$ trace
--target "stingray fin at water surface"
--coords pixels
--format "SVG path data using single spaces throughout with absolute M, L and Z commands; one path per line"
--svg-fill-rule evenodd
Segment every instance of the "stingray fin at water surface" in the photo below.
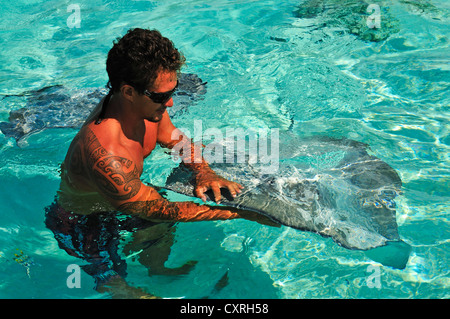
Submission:
M 283 143 L 280 147 L 279 166 L 273 173 L 269 173 L 259 165 L 247 162 L 241 163 L 210 163 L 211 168 L 218 174 L 230 180 L 236 181 L 245 187 L 237 197 L 233 198 L 223 189 L 221 204 L 235 207 L 260 213 L 283 225 L 300 230 L 313 232 L 332 239 L 345 248 L 365 251 L 368 257 L 385 265 L 401 269 L 405 267 L 411 250 L 409 246 L 401 240 L 398 231 L 395 197 L 401 192 L 401 179 L 395 170 L 385 162 L 367 152 L 366 144 L 343 138 L 319 137 L 300 138 L 291 136 L 279 136 Z M 193 174 L 181 164 L 172 171 L 166 182 L 166 189 L 182 194 L 194 197 L 194 187 Z M 211 192 L 209 200 L 214 199 Z
M 53 85 L 36 90 L 26 91 L 19 95 L 7 95 L 0 100 L 0 106 L 5 104 L 5 108 L 11 104 L 16 103 L 17 99 L 24 100 L 25 106 L 21 108 L 10 110 L 8 121 L 0 122 L 0 131 L 8 138 L 14 138 L 19 144 L 32 134 L 46 129 L 57 128 L 80 128 L 86 119 L 95 107 L 108 92 L 106 88 L 92 88 L 74 89 L 66 87 L 62 85 Z M 187 107 L 196 101 L 200 100 L 206 92 L 206 82 L 203 82 L 196 74 L 184 73 L 179 74 L 179 85 L 177 90 L 173 96 L 175 102 L 173 107 L 167 110 L 171 116 L 178 116 L 186 112 Z

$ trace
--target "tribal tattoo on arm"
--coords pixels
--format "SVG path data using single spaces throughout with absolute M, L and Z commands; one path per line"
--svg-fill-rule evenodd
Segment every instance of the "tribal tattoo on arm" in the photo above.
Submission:
M 142 183 L 139 174 L 139 170 L 134 162 L 124 157 L 114 155 L 109 152 L 102 146 L 93 132 L 88 127 L 85 139 L 85 156 L 90 175 L 100 192 L 110 199 L 116 202 L 125 201 L 134 197 L 140 190 Z
M 144 201 L 128 202 L 120 206 L 119 210 L 127 211 L 131 213 L 142 213 L 146 212 L 147 216 L 142 217 L 147 217 L 153 220 L 170 220 L 187 222 L 194 221 L 219 220 L 225 220 L 229 219 L 240 218 L 239 214 L 231 212 L 229 209 L 218 207 L 213 209 L 205 205 L 201 205 L 191 202 L 170 202 L 164 198 L 152 200 Z
M 119 211 L 127 213 L 139 215 L 140 217 L 155 220 L 196 221 L 207 220 L 217 220 L 239 218 L 238 214 L 234 213 L 227 209 L 215 208 L 211 208 L 205 205 L 200 205 L 190 202 L 170 202 L 159 195 L 155 189 L 142 183 L 140 179 L 140 172 L 136 165 L 132 160 L 110 153 L 102 146 L 93 132 L 88 128 L 85 138 L 84 155 L 91 178 L 97 186 L 98 190 L 114 204 Z

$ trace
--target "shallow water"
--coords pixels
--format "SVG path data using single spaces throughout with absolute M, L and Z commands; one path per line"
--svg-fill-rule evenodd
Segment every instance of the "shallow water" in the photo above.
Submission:
M 448 266 L 449 230 L 449 74 L 449 8 L 446 1 L 418 1 L 421 5 L 414 6 L 403 1 L 393 1 L 389 8 L 390 18 L 398 20 L 399 30 L 381 42 L 368 42 L 351 33 L 344 23 L 329 23 L 334 11 L 312 18 L 300 18 L 293 13 L 301 1 L 189 1 L 79 1 L 81 17 L 80 28 L 68 28 L 67 1 L 19 1 L 3 3 L 0 10 L 1 45 L 5 48 L 0 55 L 0 97 L 53 85 L 64 85 L 70 88 L 102 87 L 106 84 L 105 59 L 113 40 L 131 27 L 154 27 L 171 39 L 187 58 L 186 72 L 195 73 L 208 83 L 208 93 L 174 121 L 177 126 L 193 131 L 193 119 L 202 119 L 203 128 L 277 128 L 300 137 L 314 135 L 341 136 L 369 144 L 372 153 L 396 169 L 403 181 L 403 192 L 396 200 L 400 237 L 412 247 L 411 258 L 403 271 L 376 264 L 361 251 L 345 249 L 318 235 L 284 227 L 274 228 L 242 220 L 177 224 L 176 240 L 166 266 L 177 267 L 190 260 L 199 261 L 192 272 L 183 277 L 148 276 L 145 267 L 128 258 L 128 281 L 163 297 L 264 298 L 448 298 L 450 282 Z M 84 263 L 59 249 L 53 235 L 44 225 L 44 208 L 51 203 L 59 184 L 58 169 L 76 129 L 47 129 L 31 136 L 19 147 L 14 140 L 0 134 L 0 298 L 108 298 L 95 292 L 93 279 L 82 272 L 81 288 L 67 288 L 67 265 Z M 162 185 L 174 164 L 161 149 L 157 149 L 146 163 L 143 180 Z M 26 97 L 18 96 L 6 104 L 0 101 L 0 121 L 6 121 L 10 111 L 25 106 Z M 218 292 L 212 288 L 228 270 L 228 285 Z M 372 266 L 379 270 L 379 289 L 370 284 Z

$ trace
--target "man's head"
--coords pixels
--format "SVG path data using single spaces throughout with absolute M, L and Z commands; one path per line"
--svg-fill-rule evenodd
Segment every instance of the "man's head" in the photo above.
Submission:
M 159 31 L 135 28 L 137 29 L 131 29 L 123 37 L 118 39 L 114 44 L 113 48 L 109 51 L 107 61 L 107 71 L 109 78 L 108 86 L 114 92 L 118 92 L 123 84 L 127 84 L 133 87 L 139 94 L 143 94 L 147 90 L 151 90 L 158 75 L 161 71 L 168 72 L 178 72 L 184 63 L 184 58 L 169 39 L 163 37 Z

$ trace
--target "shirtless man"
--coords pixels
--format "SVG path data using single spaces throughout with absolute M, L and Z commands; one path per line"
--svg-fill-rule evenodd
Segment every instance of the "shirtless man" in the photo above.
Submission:
M 61 184 L 57 200 L 47 211 L 47 226 L 52 229 L 61 246 L 72 255 L 88 260 L 94 267 L 86 267 L 85 271 L 93 275 L 99 285 L 98 289 L 125 287 L 123 279 L 123 264 L 116 251 L 111 251 L 111 243 L 119 232 L 112 227 L 110 217 L 95 217 L 100 213 L 116 211 L 154 222 L 167 221 L 195 221 L 232 219 L 241 217 L 235 209 L 216 206 L 211 207 L 190 202 L 170 202 L 162 197 L 155 189 L 140 180 L 144 159 L 150 155 L 158 142 L 162 147 L 172 148 L 178 143 L 190 143 L 191 154 L 182 154 L 185 165 L 194 171 L 196 178 L 196 195 L 205 201 L 205 191 L 212 190 L 216 201 L 220 201 L 220 188 L 227 188 L 234 197 L 241 191 L 242 186 L 216 175 L 204 160 L 194 160 L 193 144 L 172 124 L 166 108 L 173 105 L 172 95 L 177 87 L 177 73 L 185 61 L 170 40 L 161 36 L 160 32 L 141 29 L 132 29 L 122 38 L 118 40 L 108 54 L 107 64 L 110 92 L 93 111 L 71 144 L 61 169 Z M 108 229 L 106 234 L 100 234 L 98 228 Z M 172 140 L 172 136 L 181 136 L 180 140 Z M 105 255 L 109 256 L 109 260 L 105 263 Z M 97 233 L 92 231 L 93 226 L 97 228 Z
M 190 221 L 226 219 L 239 217 L 236 213 L 220 209 L 212 209 L 206 206 L 189 203 L 171 203 L 161 197 L 155 189 L 142 183 L 140 179 L 143 169 L 143 160 L 151 154 L 157 143 L 170 149 L 179 142 L 191 142 L 186 138 L 172 141 L 172 136 L 183 136 L 171 122 L 166 108 L 173 105 L 172 95 L 177 87 L 177 72 L 183 64 L 183 59 L 170 41 L 155 31 L 136 29 L 130 31 L 114 45 L 108 55 L 107 68 L 111 90 L 109 94 L 91 114 L 71 144 L 63 165 L 60 204 L 67 210 L 82 214 L 98 211 L 100 206 L 102 211 L 115 210 L 154 220 Z M 185 164 L 196 173 L 196 195 L 205 200 L 204 192 L 211 188 L 214 193 L 216 201 L 220 201 L 220 187 L 226 187 L 234 197 L 242 189 L 241 185 L 224 179 L 214 173 L 205 161 L 194 161 L 190 154 L 184 154 Z

